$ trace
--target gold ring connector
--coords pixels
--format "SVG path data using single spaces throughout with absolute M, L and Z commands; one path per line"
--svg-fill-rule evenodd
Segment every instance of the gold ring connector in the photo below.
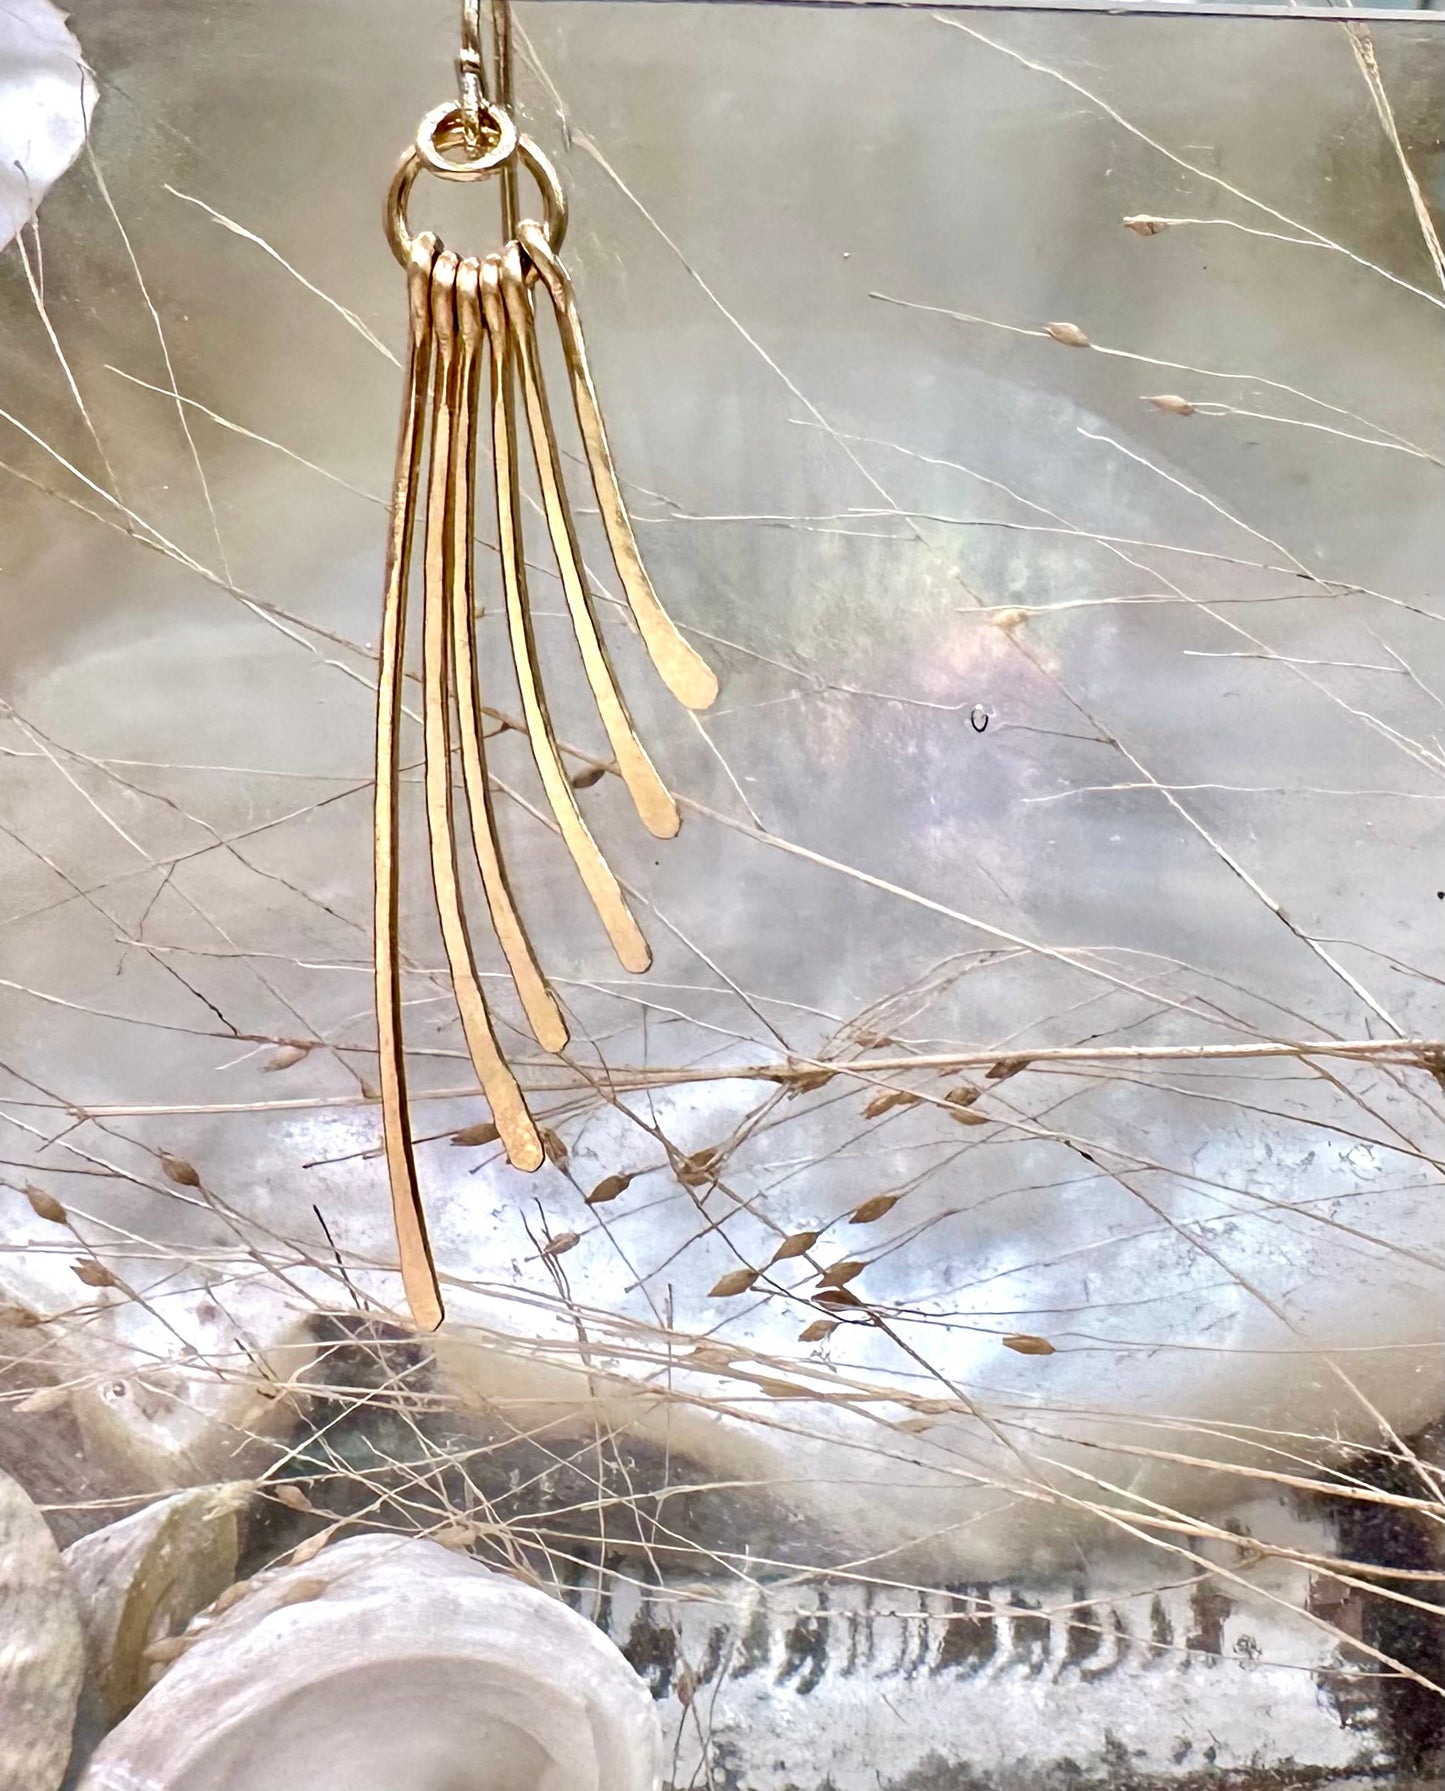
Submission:
M 466 150 L 468 121 L 461 105 L 443 104 L 429 112 L 419 126 L 414 146 L 426 168 L 441 178 L 451 180 L 473 180 L 491 175 L 516 152 L 518 137 L 517 127 L 507 112 L 483 99 L 478 110 L 478 142 L 489 145 L 459 158 L 444 153 L 459 146 Z
M 518 133 L 510 117 L 499 107 L 483 103 L 482 123 L 496 132 L 496 141 L 480 156 L 464 161 L 450 161 L 440 152 L 463 145 L 461 108 L 453 105 L 439 107 L 424 120 L 416 140 L 407 147 L 389 189 L 384 210 L 385 231 L 395 257 L 404 268 L 410 264 L 413 241 L 407 214 L 411 190 L 423 168 L 449 179 L 484 179 L 521 160 L 536 184 L 543 203 L 542 227 L 554 252 L 560 248 L 568 225 L 567 200 L 554 166 L 531 139 Z

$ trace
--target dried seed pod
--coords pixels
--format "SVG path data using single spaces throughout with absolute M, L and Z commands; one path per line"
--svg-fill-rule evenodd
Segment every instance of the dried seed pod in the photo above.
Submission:
M 981 1090 L 967 1082 L 963 1082 L 946 1091 L 943 1097 L 950 1105 L 957 1107 L 968 1107 L 978 1100 Z
M 682 1159 L 675 1172 L 679 1182 L 688 1187 L 697 1187 L 707 1183 L 713 1179 L 721 1159 L 721 1150 L 716 1147 L 709 1147 Z
M 265 1072 L 275 1072 L 285 1070 L 301 1062 L 309 1055 L 311 1047 L 297 1044 L 289 1044 L 280 1048 L 268 1059 L 263 1068 Z
M 871 1098 L 866 1104 L 863 1111 L 863 1118 L 868 1119 L 877 1118 L 892 1110 L 919 1104 L 922 1098 L 915 1092 L 904 1089 L 892 1089 L 882 1091 Z
M 79 1781 L 78 1791 L 112 1791 L 123 1785 L 154 1791 L 234 1791 L 237 1786 L 305 1785 L 308 1791 L 354 1791 L 362 1785 L 386 1785 L 390 1791 L 432 1791 L 439 1786 L 505 1785 L 512 1791 L 586 1786 L 591 1791 L 651 1791 L 662 1779 L 660 1723 L 647 1686 L 600 1631 L 556 1599 L 428 1540 L 373 1534 L 340 1542 L 311 1570 L 278 1569 L 259 1580 L 251 1596 L 200 1633 L 131 1714 L 105 1737 Z M 28 1777 L 12 1781 L 24 1791 L 54 1791 Z
M 995 1081 L 1006 1079 L 1026 1069 L 1029 1065 L 1030 1059 L 1021 1056 L 998 1059 L 986 1072 L 986 1080 Z
M 81 1282 L 90 1287 L 98 1289 L 113 1287 L 118 1285 L 116 1277 L 103 1263 L 91 1258 L 85 1258 L 71 1264 L 72 1272 Z
M 1195 406 L 1192 402 L 1177 394 L 1158 394 L 1149 396 L 1144 400 L 1163 412 L 1181 416 L 1188 416 L 1194 414 Z
M 1028 620 L 1030 611 L 1019 607 L 1009 607 L 995 610 L 989 614 L 990 624 L 1006 632 L 1014 631 Z
M 862 1202 L 850 1213 L 848 1223 L 856 1225 L 869 1224 L 887 1215 L 903 1196 L 899 1194 L 882 1194 L 870 1198 Z
M 247 1578 L 235 1581 L 221 1592 L 212 1602 L 208 1609 L 213 1616 L 223 1615 L 251 1593 L 254 1588 L 253 1579 Z
M 573 790 L 586 790 L 597 784 L 606 775 L 607 767 L 601 764 L 581 768 L 570 775 L 569 781 Z
M 71 1387 L 62 1384 L 43 1387 L 33 1391 L 17 1404 L 14 1409 L 19 1414 L 37 1416 L 57 1411 L 70 1404 Z
M 68 1217 L 66 1209 L 58 1199 L 45 1190 L 33 1185 L 27 1185 L 23 1191 L 26 1199 L 36 1216 L 49 1222 L 61 1224 L 67 1223 Z
M 1168 220 L 1145 214 L 1137 214 L 1121 219 L 1124 227 L 1142 236 L 1149 236 L 1159 233 L 1168 227 Z
M 799 1335 L 798 1342 L 809 1343 L 822 1341 L 839 1328 L 839 1320 L 819 1319 L 809 1323 Z
M 729 1298 L 748 1292 L 759 1278 L 759 1270 L 743 1268 L 724 1274 L 709 1291 L 708 1298 Z
M 789 1235 L 779 1244 L 771 1259 L 773 1263 L 788 1260 L 805 1254 L 813 1248 L 821 1234 L 815 1230 L 805 1230 Z
M 1002 1338 L 1004 1346 L 1018 1353 L 1033 1356 L 1048 1356 L 1056 1353 L 1054 1345 L 1040 1335 L 1016 1333 L 1007 1335 Z
M 559 1135 L 551 1128 L 539 1127 L 539 1135 L 546 1158 L 554 1167 L 565 1171 L 569 1161 L 569 1153 L 565 1144 Z
M 306 1565 L 312 1561 L 333 1541 L 338 1526 L 332 1525 L 304 1539 L 290 1554 L 289 1564 L 293 1566 Z
M 56 1791 L 65 1775 L 86 1660 L 81 1625 L 59 1551 L 40 1511 L 16 1481 L 0 1471 L 0 1714 L 0 1785 L 18 1791 Z
M 812 1296 L 815 1305 L 833 1309 L 844 1307 L 851 1308 L 861 1308 L 864 1302 L 847 1287 L 824 1287 Z
M 287 1581 L 281 1585 L 271 1605 L 272 1610 L 309 1602 L 322 1596 L 328 1589 L 328 1582 L 318 1578 L 301 1578 Z
M 989 1116 L 972 1111 L 982 1091 L 972 1084 L 964 1083 L 946 1092 L 943 1099 L 951 1110 L 952 1116 L 958 1123 L 966 1125 L 986 1125 L 992 1123 Z
M 794 1383 L 759 1376 L 754 1384 L 769 1397 L 784 1399 L 812 1399 L 818 1396 L 813 1390 Z
M 432 1532 L 430 1539 L 443 1547 L 451 1549 L 466 1549 L 473 1545 L 478 1539 L 480 1533 L 474 1524 L 464 1521 L 456 1521 L 443 1525 Z
M 827 1289 L 838 1289 L 855 1279 L 863 1272 L 867 1265 L 864 1261 L 855 1259 L 845 1259 L 832 1265 L 823 1272 L 819 1280 L 820 1287 Z
M 590 1205 L 604 1204 L 617 1198 L 631 1183 L 634 1178 L 634 1174 L 613 1174 L 605 1178 L 597 1184 L 586 1197 L 586 1203 Z
M 789 1082 L 792 1093 L 799 1094 L 820 1089 L 832 1081 L 838 1074 L 837 1070 L 810 1064 L 790 1056 L 788 1062 Z
M 704 1366 L 725 1367 L 737 1360 L 742 1352 L 732 1346 L 710 1340 L 698 1344 L 691 1352 L 688 1359 Z
M 11 1304 L 0 1305 L 0 1328 L 8 1328 L 19 1329 L 36 1327 L 42 1323 L 40 1316 L 30 1309 L 19 1305 Z
M 555 1235 L 548 1240 L 540 1253 L 543 1258 L 555 1258 L 573 1249 L 580 1242 L 579 1234 L 574 1231 L 565 1231 Z
M 189 1161 L 162 1150 L 159 1154 L 160 1165 L 165 1176 L 175 1184 L 187 1187 L 198 1188 L 202 1185 L 199 1173 Z
M 311 1501 L 301 1488 L 293 1482 L 282 1482 L 272 1489 L 275 1498 L 283 1504 L 294 1510 L 301 1512 L 311 1512 L 314 1508 Z
M 193 1617 L 231 1591 L 239 1550 L 236 1500 L 230 1487 L 210 1486 L 189 1489 L 158 1501 L 71 1544 L 63 1558 L 80 1607 L 88 1655 L 87 1706 L 96 1709 L 107 1727 L 120 1720 L 141 1698 L 153 1678 L 149 1668 L 175 1654 L 156 1655 L 152 1645 L 176 1640 Z
M 451 1139 L 452 1145 L 470 1147 L 487 1145 L 498 1141 L 499 1133 L 495 1124 L 491 1122 L 480 1122 L 453 1133 Z
M 1045 331 L 1054 340 L 1065 345 L 1082 348 L 1090 346 L 1090 340 L 1083 330 L 1076 324 L 1066 321 L 1046 323 Z

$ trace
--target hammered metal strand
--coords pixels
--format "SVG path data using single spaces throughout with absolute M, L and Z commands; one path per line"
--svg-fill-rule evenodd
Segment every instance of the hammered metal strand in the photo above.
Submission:
M 620 488 L 591 371 L 570 278 L 539 224 L 525 219 L 518 225 L 518 242 L 546 288 L 554 308 L 581 438 L 607 539 L 627 601 L 654 666 L 672 694 L 689 709 L 707 709 L 716 698 L 719 686 L 714 672 L 683 637 L 657 597 L 638 550 L 631 520 Z
M 490 368 L 493 478 L 497 509 L 499 555 L 513 660 L 529 743 L 556 823 L 622 965 L 638 973 L 650 966 L 651 953 L 616 879 L 582 818 L 559 755 L 541 687 L 533 638 L 524 564 L 516 446 L 515 379 L 516 345 L 512 342 L 503 290 L 500 258 L 490 255 L 482 264 L 480 295 L 491 347 Z
M 680 812 L 639 740 L 617 685 L 596 620 L 583 572 L 547 399 L 532 310 L 518 244 L 513 241 L 501 255 L 502 286 L 546 520 L 568 608 L 586 674 L 620 772 L 643 824 L 657 838 L 671 838 L 680 828 Z
M 374 963 L 383 1133 L 403 1288 L 416 1325 L 422 1330 L 436 1329 L 444 1315 L 421 1204 L 409 1124 L 403 1048 L 399 926 L 398 805 L 407 594 L 431 361 L 430 280 L 437 239 L 424 233 L 414 240 L 407 269 L 410 328 L 406 383 L 395 470 L 385 570 L 385 591 L 379 649 L 374 824 Z
M 455 424 L 453 458 L 464 486 L 453 508 L 452 571 L 450 590 L 451 653 L 461 762 L 478 870 L 490 915 L 527 1020 L 540 1047 L 554 1054 L 564 1049 L 569 1039 L 567 1025 L 541 971 L 514 903 L 500 852 L 486 766 L 479 683 L 479 649 L 476 635 L 472 549 L 475 534 L 476 465 L 481 362 L 486 340 L 479 293 L 480 263 L 468 258 L 458 268 L 455 291 L 458 337 L 457 384 L 460 402 Z
M 454 561 L 454 519 L 460 484 L 454 453 L 455 424 L 459 412 L 458 357 L 454 294 L 459 259 L 446 249 L 435 257 L 431 282 L 432 329 L 437 348 L 432 395 L 430 469 L 427 502 L 423 631 L 424 727 L 424 780 L 431 863 L 439 920 L 453 988 L 471 1060 L 509 1160 L 519 1169 L 534 1170 L 543 1160 L 541 1141 L 516 1081 L 498 1048 L 480 987 L 457 875 L 451 761 L 449 641 L 452 587 L 458 574 Z
M 386 238 L 407 273 L 410 320 L 406 396 L 398 445 L 379 659 L 375 823 L 375 964 L 383 1128 L 403 1285 L 417 1328 L 434 1330 L 444 1315 L 422 1211 L 407 1108 L 399 937 L 399 776 L 410 564 L 424 504 L 422 655 L 423 784 L 433 887 L 450 976 L 471 1059 L 508 1158 L 518 1169 L 535 1170 L 545 1158 L 541 1137 L 496 1039 L 478 976 L 459 871 L 459 829 L 468 835 L 489 914 L 529 1026 L 545 1051 L 565 1049 L 568 1026 L 523 928 L 506 875 L 487 770 L 473 573 L 478 450 L 488 418 L 505 623 L 528 741 L 555 824 L 624 968 L 645 972 L 652 956 L 620 884 L 586 825 L 560 756 L 542 682 L 526 576 L 518 459 L 518 385 L 547 527 L 579 653 L 620 774 L 648 831 L 665 839 L 679 829 L 679 810 L 640 741 L 613 672 L 586 579 L 550 413 L 531 288 L 540 278 L 556 319 L 573 404 L 610 550 L 640 634 L 657 671 L 679 701 L 696 710 L 713 702 L 718 681 L 663 611 L 642 564 L 608 444 L 569 278 L 558 256 L 567 224 L 566 195 L 551 164 L 510 117 L 510 18 L 505 0 L 493 0 L 496 91 L 488 96 L 480 40 L 480 0 L 465 0 L 459 103 L 429 112 L 398 166 L 385 202 Z M 498 178 L 502 191 L 505 247 L 480 263 L 440 249 L 434 235 L 411 235 L 406 212 L 413 184 L 423 169 L 446 181 Z M 517 169 L 527 169 L 540 193 L 543 220 L 516 222 Z M 458 746 L 465 811 L 460 817 L 452 762 Z M 481 402 L 484 357 L 489 403 Z

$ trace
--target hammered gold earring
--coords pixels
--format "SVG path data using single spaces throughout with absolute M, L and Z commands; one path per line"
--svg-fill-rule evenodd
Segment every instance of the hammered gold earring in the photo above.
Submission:
M 463 0 L 460 104 L 440 106 L 424 119 L 392 182 L 385 208 L 387 237 L 407 276 L 410 333 L 386 567 L 378 692 L 375 797 L 375 976 L 384 1139 L 404 1290 L 417 1327 L 434 1330 L 444 1314 L 425 1224 L 407 1109 L 399 935 L 398 792 L 407 606 L 417 517 L 423 529 L 423 777 L 432 877 L 448 968 L 471 1060 L 509 1163 L 530 1172 L 544 1161 L 540 1135 L 495 1035 L 479 980 L 458 873 L 458 854 L 469 839 L 491 921 L 530 1029 L 548 1053 L 566 1048 L 568 1028 L 533 951 L 510 891 L 493 815 L 482 731 L 481 672 L 473 590 L 473 545 L 479 447 L 490 459 L 506 625 L 526 734 L 558 830 L 622 965 L 637 973 L 650 967 L 650 951 L 621 887 L 587 825 L 559 756 L 540 676 L 525 572 L 517 447 L 518 384 L 550 542 L 583 666 L 622 779 L 646 829 L 660 839 L 678 832 L 679 810 L 640 741 L 616 683 L 585 576 L 552 423 L 536 332 L 538 287 L 555 318 L 581 440 L 606 536 L 628 605 L 655 668 L 677 699 L 690 709 L 705 709 L 717 696 L 717 679 L 664 613 L 643 566 L 609 448 L 569 276 L 558 256 L 567 223 L 566 199 L 553 166 L 510 117 L 510 19 L 507 0 L 493 0 L 492 98 L 486 97 L 478 0 Z M 410 234 L 407 201 L 423 169 L 447 180 L 497 180 L 501 196 L 503 247 L 482 259 L 460 258 L 430 233 Z M 517 218 L 518 163 L 539 189 L 542 218 Z M 453 740 L 460 747 L 460 792 L 453 774 Z

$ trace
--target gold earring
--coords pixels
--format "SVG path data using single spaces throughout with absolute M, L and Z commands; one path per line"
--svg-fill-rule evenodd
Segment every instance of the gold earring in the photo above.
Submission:
M 377 713 L 374 930 L 376 998 L 384 1139 L 403 1285 L 416 1326 L 434 1330 L 444 1315 L 425 1225 L 407 1108 L 399 932 L 398 795 L 406 623 L 414 536 L 423 531 L 423 778 L 432 876 L 448 968 L 470 1057 L 509 1163 L 530 1172 L 544 1161 L 539 1132 L 495 1035 L 477 973 L 458 873 L 459 844 L 469 837 L 489 914 L 528 1024 L 543 1050 L 563 1051 L 568 1028 L 528 940 L 508 884 L 492 810 L 483 739 L 473 581 L 473 548 L 478 454 L 489 452 L 507 630 L 527 737 L 553 818 L 620 961 L 629 971 L 646 971 L 651 953 L 619 883 L 585 822 L 560 758 L 539 673 L 525 572 L 517 443 L 518 384 L 550 542 L 587 679 L 622 778 L 645 828 L 661 839 L 678 832 L 679 811 L 637 735 L 613 674 L 582 564 L 551 417 L 536 333 L 536 288 L 555 317 L 583 450 L 619 581 L 652 662 L 672 693 L 688 708 L 705 709 L 717 696 L 717 679 L 665 614 L 642 564 L 607 440 L 570 279 L 558 255 L 568 221 L 566 199 L 553 166 L 512 121 L 509 0 L 493 0 L 493 94 L 486 98 L 478 0 L 463 0 L 460 102 L 429 112 L 399 165 L 385 204 L 387 238 L 406 273 L 410 331 L 385 576 Z M 410 234 L 407 201 L 423 169 L 448 180 L 499 180 L 504 246 L 482 259 L 457 257 L 430 233 Z M 542 201 L 542 219 L 517 218 L 517 164 L 534 180 Z M 461 749 L 461 805 L 452 772 L 453 739 Z M 479 401 L 485 365 L 488 404 Z

